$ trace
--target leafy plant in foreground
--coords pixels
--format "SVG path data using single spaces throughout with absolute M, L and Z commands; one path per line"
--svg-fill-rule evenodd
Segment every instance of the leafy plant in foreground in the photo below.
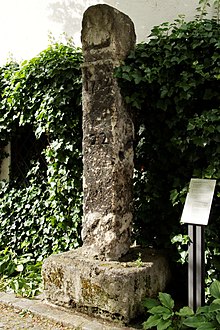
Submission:
M 192 309 L 186 306 L 177 311 L 175 310 L 174 305 L 174 301 L 169 294 L 165 293 L 159 293 L 158 300 L 156 299 L 146 298 L 144 302 L 144 306 L 148 309 L 148 313 L 151 314 L 148 318 L 143 324 L 143 329 L 149 329 L 166 330 L 164 329 L 172 330 L 194 328 L 200 330 L 215 330 L 220 329 L 220 282 L 216 280 L 211 284 L 210 289 L 210 294 L 212 298 L 212 302 L 210 304 L 203 307 L 199 307 L 195 314 Z

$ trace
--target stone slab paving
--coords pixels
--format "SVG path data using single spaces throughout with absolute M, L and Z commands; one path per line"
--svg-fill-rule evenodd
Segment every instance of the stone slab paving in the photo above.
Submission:
M 42 297 L 39 299 L 33 299 L 17 298 L 14 294 L 8 293 L 0 292 L 0 330 L 12 329 L 15 330 L 25 329 L 44 330 L 69 330 L 73 329 L 78 330 L 133 330 L 141 327 L 128 327 L 122 326 L 92 318 L 82 314 L 68 311 L 68 310 L 47 304 Z
M 12 329 L 15 330 L 25 329 L 40 330 L 69 330 L 74 328 L 72 328 L 63 326 L 59 323 L 54 322 L 34 315 L 30 312 L 25 310 L 22 311 L 11 306 L 5 305 L 7 304 L 1 304 L 0 302 L 0 330 Z

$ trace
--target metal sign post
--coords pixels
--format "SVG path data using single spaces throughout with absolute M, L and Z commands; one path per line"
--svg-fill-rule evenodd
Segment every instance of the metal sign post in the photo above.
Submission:
M 215 186 L 217 180 L 199 179 L 191 179 L 188 192 L 181 219 L 181 223 L 188 223 L 188 234 L 190 239 L 188 263 L 188 305 L 195 311 L 200 306 L 204 305 L 205 299 L 204 278 L 205 280 L 205 240 L 204 229 L 208 222 Z
M 205 301 L 205 292 L 204 288 L 205 274 L 205 243 L 204 230 L 204 226 L 192 225 L 188 225 L 188 234 L 190 238 L 189 252 L 188 259 L 188 305 L 195 311 L 200 306 L 204 305 Z

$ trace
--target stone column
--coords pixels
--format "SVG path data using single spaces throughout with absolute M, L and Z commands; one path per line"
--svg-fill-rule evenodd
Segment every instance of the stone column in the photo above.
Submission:
M 78 249 L 50 256 L 43 262 L 42 273 L 45 296 L 48 302 L 109 320 L 119 320 L 126 324 L 140 315 L 143 311 L 143 301 L 145 297 L 156 296 L 158 292 L 163 291 L 169 277 L 169 268 L 166 258 L 152 249 L 142 249 L 138 247 L 130 247 L 131 239 L 132 204 L 133 150 L 133 126 L 131 118 L 123 101 L 117 81 L 113 76 L 114 68 L 121 62 L 134 46 L 135 36 L 133 25 L 128 17 L 113 8 L 106 5 L 91 6 L 85 13 L 83 20 L 82 40 L 84 57 L 83 74 L 83 134 L 84 184 L 84 214 L 82 235 L 83 239 L 83 247 Z M 141 263 L 136 262 L 141 255 Z M 113 323 L 112 329 L 116 327 Z M 126 255 L 120 258 L 122 254 Z
M 97 259 L 117 260 L 128 251 L 131 243 L 133 159 L 133 138 L 134 134 L 131 116 L 122 98 L 119 86 L 114 76 L 114 68 L 120 64 L 134 47 L 135 43 L 135 37 L 134 26 L 129 17 L 110 6 L 102 4 L 90 7 L 84 14 L 82 29 L 82 45 L 84 60 L 82 67 L 83 81 L 83 157 L 84 167 L 83 176 L 84 198 L 83 223 L 82 236 L 84 250 Z

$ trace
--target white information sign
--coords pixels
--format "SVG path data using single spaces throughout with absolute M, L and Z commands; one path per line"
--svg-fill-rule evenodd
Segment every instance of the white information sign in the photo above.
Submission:
M 216 183 L 216 180 L 204 179 L 191 179 L 189 187 L 189 191 L 187 195 L 181 219 L 181 223 L 186 223 L 198 225 L 207 225 L 208 223 L 209 216 L 213 197 Z

